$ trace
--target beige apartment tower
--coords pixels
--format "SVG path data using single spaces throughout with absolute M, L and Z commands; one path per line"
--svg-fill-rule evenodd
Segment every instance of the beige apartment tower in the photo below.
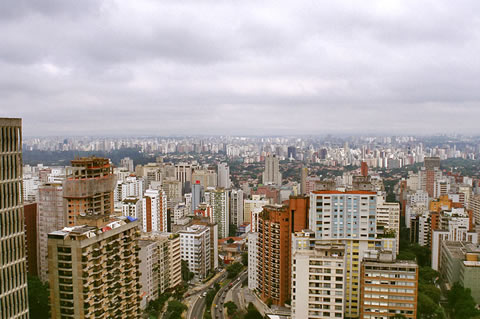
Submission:
M 15 318 L 29 318 L 28 308 L 26 250 L 24 226 L 24 214 L 22 190 L 22 140 L 21 119 L 0 118 L 0 248 L 0 319 Z
M 131 217 L 120 217 L 99 228 L 92 226 L 80 226 L 68 227 L 48 234 L 48 252 L 51 316 L 52 319 L 83 318 L 140 318 L 141 314 L 140 305 L 140 277 L 138 252 L 139 222 Z

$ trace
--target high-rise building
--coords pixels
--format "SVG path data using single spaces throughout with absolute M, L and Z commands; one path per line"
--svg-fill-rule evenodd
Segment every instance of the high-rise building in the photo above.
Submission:
M 145 232 L 158 231 L 163 232 L 167 232 L 167 198 L 164 191 L 158 190 L 149 189 L 144 193 L 144 197 L 142 201 L 142 230 Z
M 264 206 L 269 204 L 269 201 L 264 199 L 259 195 L 254 195 L 253 194 L 252 199 L 245 199 L 244 202 L 244 222 L 251 222 L 251 215 L 254 210 L 258 208 L 262 208 Z
M 27 250 L 27 264 L 28 274 L 32 276 L 38 277 L 38 262 L 37 233 L 38 226 L 37 221 L 37 214 L 38 210 L 37 203 L 25 203 L 24 206 L 25 226 L 25 230 Z
M 363 177 L 367 177 L 368 175 L 368 165 L 367 163 L 362 161 L 361 164 L 361 174 Z
M 270 301 L 276 305 L 283 306 L 285 302 L 290 296 L 290 278 L 291 270 L 290 266 L 291 256 L 291 237 L 290 216 L 287 206 L 279 205 L 268 205 L 263 207 L 263 211 L 259 214 L 258 229 L 257 264 L 257 291 L 264 302 Z
M 189 270 L 201 279 L 205 278 L 212 267 L 211 264 L 210 252 L 211 250 L 210 231 L 209 227 L 202 225 L 192 225 L 186 229 L 178 232 L 180 236 L 181 259 L 187 261 Z
M 281 186 L 282 184 L 282 174 L 280 173 L 279 166 L 279 160 L 277 156 L 275 155 L 271 155 L 269 154 L 265 159 L 265 169 L 263 175 L 263 184 L 271 184 Z
M 29 318 L 28 307 L 27 280 L 27 266 L 24 224 L 24 212 L 22 190 L 22 124 L 21 119 L 5 118 L 0 118 L 0 238 L 1 246 L 0 269 L 0 319 L 15 318 Z
M 121 159 L 120 164 L 120 166 L 125 168 L 130 172 L 134 172 L 134 164 L 133 160 L 128 157 L 124 157 L 126 158 Z
M 315 234 L 315 239 L 328 240 L 335 240 L 346 245 L 346 275 L 345 298 L 345 317 L 358 317 L 360 310 L 359 306 L 360 264 L 364 254 L 368 250 L 372 250 L 383 243 L 376 239 L 376 217 L 377 193 L 369 191 L 339 191 L 328 190 L 324 191 L 315 191 L 310 194 L 310 220 L 309 224 L 310 228 Z M 388 239 L 383 240 L 390 246 L 395 245 Z
M 303 231 L 295 233 L 292 242 L 292 299 L 291 303 L 292 309 L 292 319 L 339 318 L 344 318 L 344 300 L 346 280 L 346 248 L 344 244 L 325 241 L 315 239 L 312 231 Z
M 250 290 L 254 290 L 257 288 L 257 284 L 258 280 L 257 275 L 258 250 L 257 245 L 258 247 L 258 232 L 249 232 L 247 236 L 248 254 L 248 287 Z
M 217 174 L 218 180 L 217 186 L 220 188 L 225 188 L 227 189 L 231 187 L 230 174 L 229 166 L 225 163 L 219 163 L 218 166 Z
M 400 223 L 400 203 L 386 202 L 384 196 L 377 196 L 377 211 L 376 215 L 377 235 L 387 236 L 395 238 L 397 242 L 397 251 L 394 253 L 398 254 L 399 250 Z
M 48 234 L 56 230 L 63 229 L 66 225 L 66 215 L 64 211 L 64 206 L 63 189 L 61 184 L 45 184 L 40 186 L 39 185 L 38 194 L 38 266 L 39 277 L 41 281 L 46 282 L 48 281 Z
M 157 232 L 153 232 L 148 234 L 144 234 L 139 240 L 140 252 L 139 250 L 140 268 L 140 283 L 142 287 L 142 308 L 144 308 L 149 301 L 155 300 L 168 289 L 172 289 L 181 283 L 181 260 L 180 237 L 178 234 L 163 233 Z
M 202 185 L 199 181 L 195 181 L 192 185 L 192 194 L 191 211 L 192 215 L 197 208 L 198 208 L 199 204 L 203 202 L 204 196 L 204 188 Z
M 219 239 L 224 238 L 229 236 L 230 215 L 229 210 L 230 203 L 229 202 L 229 194 L 228 190 L 222 189 L 210 189 L 205 192 L 205 202 L 212 207 L 212 222 L 217 223 L 218 225 L 218 233 Z
M 51 315 L 53 319 L 62 318 L 140 318 L 140 278 L 137 239 L 139 235 L 139 222 L 129 217 L 121 217 L 98 228 L 93 226 L 80 226 L 68 227 L 53 232 L 48 235 L 48 251 Z
M 418 265 L 413 261 L 405 261 L 395 260 L 395 256 L 390 252 L 369 251 L 364 257 L 361 266 L 361 281 L 360 288 L 361 292 L 360 303 L 360 318 L 372 319 L 383 318 L 389 318 L 400 315 L 406 318 L 412 319 L 417 318 L 418 270 Z
M 244 208 L 243 191 L 241 190 L 235 190 L 235 189 L 230 191 L 230 197 L 229 195 L 230 205 L 230 223 L 236 225 L 237 227 L 241 226 L 244 222 Z
M 308 195 L 307 192 L 307 185 L 306 185 L 308 174 L 308 168 L 306 167 L 302 167 L 301 170 L 301 180 L 300 191 L 300 195 Z
M 164 179 L 162 182 L 162 190 L 166 193 L 167 199 L 167 208 L 169 209 L 173 209 L 178 203 L 182 202 L 182 186 L 181 182 L 174 179 Z
M 305 229 L 308 229 L 309 215 L 309 208 L 310 200 L 309 196 L 290 196 L 288 203 L 288 209 L 290 213 L 291 217 L 292 227 L 293 227 L 292 232 L 299 232 Z
M 289 146 L 287 149 L 287 155 L 288 159 L 296 159 L 297 155 L 297 150 L 295 146 Z
M 113 173 L 112 167 L 107 158 L 88 157 L 71 160 L 72 167 L 67 168 L 67 178 L 63 184 L 63 195 L 66 201 L 67 226 L 87 224 L 94 226 L 91 222 L 100 223 L 107 222 L 113 213 L 114 203 L 114 189 L 116 185 L 116 177 Z
M 192 185 L 197 183 L 201 184 L 204 188 L 209 187 L 217 187 L 217 183 L 218 177 L 217 179 L 217 174 L 215 171 L 204 169 L 196 169 L 192 174 Z

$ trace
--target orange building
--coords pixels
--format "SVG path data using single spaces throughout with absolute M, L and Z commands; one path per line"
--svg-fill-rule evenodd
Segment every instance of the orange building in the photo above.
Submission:
M 443 210 L 450 210 L 453 206 L 453 200 L 449 199 L 448 195 L 441 195 L 438 200 L 434 200 L 430 201 L 429 208 L 430 212 L 435 212 L 439 213 Z
M 300 232 L 303 230 L 308 229 L 309 216 L 308 211 L 309 213 L 309 206 L 310 200 L 309 196 L 291 196 L 288 202 L 289 210 L 291 217 L 293 232 Z
M 66 201 L 67 225 L 70 226 L 79 225 L 79 218 L 82 224 L 88 224 L 92 226 L 99 226 L 98 223 L 104 222 L 108 221 L 114 206 L 113 191 L 116 183 L 116 179 L 113 173 L 113 169 L 107 158 L 88 157 L 76 159 L 71 162 L 72 166 L 67 169 L 67 179 L 64 183 L 64 197 Z
M 368 175 L 368 165 L 367 163 L 362 161 L 361 164 L 361 174 L 363 177 L 367 177 Z
M 261 297 L 264 302 L 271 302 L 276 305 L 283 306 L 290 297 L 291 249 L 291 239 L 290 216 L 287 205 L 266 205 L 263 209 L 259 216 L 258 225 L 258 249 L 257 254 L 258 258 L 257 271 L 258 291 Z

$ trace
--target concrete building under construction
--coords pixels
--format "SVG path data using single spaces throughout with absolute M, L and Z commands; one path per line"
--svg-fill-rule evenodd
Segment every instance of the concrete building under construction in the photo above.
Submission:
M 116 183 L 116 178 L 113 172 L 112 166 L 107 158 L 88 157 L 75 159 L 71 161 L 72 166 L 68 168 L 66 173 L 67 177 L 63 186 L 66 205 L 67 225 L 70 226 L 84 224 L 97 227 L 108 221 L 109 217 L 113 212 L 114 206 L 114 190 Z

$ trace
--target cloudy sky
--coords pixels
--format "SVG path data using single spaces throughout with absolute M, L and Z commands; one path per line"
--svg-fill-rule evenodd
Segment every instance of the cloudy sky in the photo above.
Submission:
M 480 1 L 446 0 L 313 1 L 187 0 L 2 0 L 0 4 L 0 116 L 24 118 L 24 135 L 96 135 L 251 134 L 313 134 L 336 133 L 415 134 L 454 133 L 480 134 Z

